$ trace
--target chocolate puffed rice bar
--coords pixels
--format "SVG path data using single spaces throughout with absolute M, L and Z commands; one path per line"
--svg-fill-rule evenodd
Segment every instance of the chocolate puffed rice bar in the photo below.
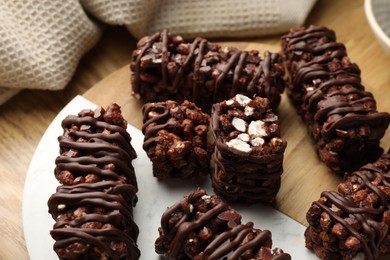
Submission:
M 361 83 L 360 68 L 349 60 L 344 44 L 336 42 L 335 32 L 324 27 L 311 26 L 306 28 L 291 29 L 289 34 L 282 37 L 282 47 L 285 57 L 286 70 L 290 77 L 287 89 L 288 96 L 307 125 L 309 133 L 314 139 L 316 150 L 321 160 L 336 173 L 342 174 L 356 170 L 365 163 L 374 161 L 383 153 L 383 149 L 379 146 L 380 140 L 384 135 L 389 124 L 390 116 L 388 112 L 378 112 L 376 108 L 376 102 L 372 94 L 366 91 Z
M 211 119 L 211 126 L 213 135 L 215 139 L 215 170 L 212 174 L 212 184 L 215 192 L 224 198 L 229 201 L 237 201 L 246 203 L 263 202 L 272 202 L 280 188 L 281 175 L 283 172 L 283 165 L 284 151 L 288 143 L 280 138 L 279 118 L 271 111 L 269 100 L 265 98 L 258 97 L 250 98 L 239 93 L 233 98 L 213 105 Z
M 209 196 L 202 188 L 195 191 L 191 192 L 185 196 L 183 200 L 170 207 L 163 213 L 159 230 L 160 235 L 155 242 L 155 249 L 157 253 L 165 256 L 169 259 L 195 259 L 199 260 L 226 259 L 252 259 L 261 260 L 272 259 L 287 260 L 291 259 L 290 255 L 277 248 L 273 250 L 271 249 L 272 245 L 271 232 L 267 230 L 261 230 L 254 228 L 252 221 L 245 224 L 241 224 L 241 217 L 234 209 L 230 209 L 228 205 L 219 197 L 215 195 Z
M 55 241 L 54 250 L 60 259 L 138 259 L 140 255 L 136 242 L 139 231 L 137 225 L 134 223 L 132 205 L 136 192 L 134 186 L 120 181 L 103 181 L 95 183 L 82 183 L 71 186 L 59 186 L 56 193 L 51 196 L 48 203 L 49 210 L 56 222 L 53 229 L 50 233 Z
M 120 107 L 116 104 L 110 104 L 106 110 L 100 107 L 95 110 L 82 110 L 77 116 L 71 115 L 65 118 L 62 122 L 64 133 L 58 138 L 60 146 L 60 155 L 56 160 L 55 176 L 62 185 L 57 188 L 57 192 L 52 195 L 48 202 L 49 212 L 56 222 L 50 233 L 55 241 L 54 249 L 60 259 L 138 259 L 141 255 L 136 243 L 138 235 L 138 228 L 133 219 L 133 208 L 137 202 L 137 183 L 132 162 L 136 157 L 136 153 L 130 143 L 132 137 L 126 132 L 127 124 L 126 120 L 122 117 Z
M 169 100 L 164 102 L 150 103 L 146 103 L 143 107 L 142 111 L 143 115 L 143 124 L 142 131 L 144 135 L 144 141 L 143 148 L 147 153 L 153 164 L 153 175 L 160 179 L 178 178 L 179 179 L 192 179 L 204 176 L 209 175 L 211 170 L 210 166 L 211 156 L 214 147 L 208 142 L 207 138 L 209 127 L 209 115 L 204 113 L 193 103 L 186 100 L 180 104 L 175 101 Z
M 347 175 L 345 181 L 339 184 L 338 191 L 323 192 L 320 199 L 312 204 L 306 215 L 309 226 L 305 233 L 306 243 L 306 247 L 314 251 L 317 256 L 322 259 L 341 259 L 345 260 L 354 259 L 365 259 L 369 260 L 378 259 L 381 255 L 390 253 L 390 235 L 389 231 L 390 223 L 390 153 L 386 153 L 376 162 L 368 164 L 362 167 L 357 171 Z
M 256 95 L 269 98 L 273 109 L 277 108 L 280 102 L 285 83 L 281 56 L 276 53 L 265 52 L 262 60 L 258 51 L 241 51 L 235 48 L 222 49 L 219 45 L 198 37 L 191 43 L 185 42 L 181 36 L 173 35 L 166 30 L 150 36 L 146 36 L 137 42 L 137 48 L 133 53 L 132 61 L 130 67 L 132 72 L 131 81 L 134 94 L 138 95 L 148 102 L 155 102 L 169 100 L 180 102 L 187 100 L 192 101 L 204 111 L 209 112 L 213 103 L 219 102 L 240 93 L 250 96 Z

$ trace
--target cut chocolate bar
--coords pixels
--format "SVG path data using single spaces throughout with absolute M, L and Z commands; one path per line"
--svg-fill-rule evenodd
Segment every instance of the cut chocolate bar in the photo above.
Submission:
M 51 233 L 51 235 L 55 241 L 54 248 L 60 259 L 78 259 L 82 258 L 99 259 L 138 259 L 140 254 L 135 242 L 138 236 L 138 226 L 133 222 L 132 203 L 135 196 L 136 190 L 134 186 L 130 184 L 125 184 L 120 181 L 101 181 L 96 183 L 82 183 L 71 186 L 59 186 L 56 193 L 51 196 L 48 203 L 49 207 L 49 211 L 56 222 Z
M 274 114 L 270 108 L 269 100 L 265 98 L 255 97 L 253 100 L 246 96 L 239 94 L 233 98 L 214 105 L 212 111 L 211 125 L 213 134 L 215 138 L 215 170 L 212 174 L 212 184 L 216 193 L 221 196 L 230 201 L 236 201 L 248 203 L 252 203 L 260 201 L 267 202 L 273 202 L 280 187 L 281 174 L 283 173 L 283 163 L 284 153 L 287 143 L 280 138 L 279 118 Z
M 207 136 L 209 128 L 209 115 L 204 113 L 193 102 L 185 101 L 180 104 L 175 101 L 168 100 L 164 102 L 150 103 L 145 104 L 143 108 L 143 123 L 142 131 L 145 137 L 143 147 L 153 164 L 153 172 L 154 176 L 160 179 L 178 178 L 179 179 L 193 179 L 211 174 L 210 164 L 213 147 L 207 140 Z

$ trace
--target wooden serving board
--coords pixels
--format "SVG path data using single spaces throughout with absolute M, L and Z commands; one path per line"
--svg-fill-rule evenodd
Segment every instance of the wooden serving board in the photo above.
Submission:
M 288 144 L 285 152 L 284 167 L 284 172 L 282 176 L 282 184 L 276 199 L 276 203 L 275 207 L 280 211 L 301 223 L 307 225 L 305 217 L 306 213 L 312 202 L 318 199 L 322 191 L 329 190 L 335 190 L 342 178 L 336 175 L 330 170 L 319 160 L 314 148 L 313 142 L 309 135 L 304 124 L 288 100 L 286 94 L 283 94 L 281 104 L 278 111 L 281 124 L 281 134 L 283 139 L 287 140 Z M 90 89 L 84 96 L 95 103 L 102 106 L 106 106 L 110 103 L 115 102 L 121 105 L 124 116 L 128 122 L 138 128 L 142 127 L 142 117 L 141 112 L 142 102 L 131 95 L 130 72 L 128 65 L 113 73 Z M 250 50 L 254 49 L 261 50 L 279 51 L 279 41 L 275 39 L 266 44 L 251 42 L 220 43 L 223 46 L 235 46 L 240 49 Z M 376 99 L 378 103 L 379 110 L 384 111 L 390 111 L 389 93 L 388 91 L 383 95 L 376 95 Z M 382 141 L 382 146 L 386 150 L 390 148 L 390 135 L 388 132 Z M 375 88 L 366 88 L 370 91 L 377 91 L 381 84 L 377 84 Z M 371 75 L 373 80 L 375 75 Z

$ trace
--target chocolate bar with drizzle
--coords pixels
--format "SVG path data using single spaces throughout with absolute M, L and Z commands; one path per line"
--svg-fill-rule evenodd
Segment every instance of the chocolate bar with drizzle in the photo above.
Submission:
M 380 141 L 389 125 L 390 117 L 389 113 L 377 111 L 376 102 L 372 94 L 366 91 L 361 83 L 360 70 L 358 66 L 350 61 L 344 44 L 337 42 L 334 32 L 325 27 L 311 26 L 307 28 L 291 29 L 290 33 L 282 37 L 282 47 L 284 54 L 286 70 L 289 75 L 287 94 L 306 124 L 310 134 L 314 139 L 316 150 L 322 161 L 336 173 L 342 174 L 356 170 L 365 163 L 374 161 L 384 152 L 380 145 Z
M 60 154 L 56 160 L 55 176 L 61 184 L 50 198 L 48 202 L 49 212 L 56 222 L 50 233 L 55 241 L 54 250 L 60 259 L 138 259 L 141 255 L 136 243 L 139 231 L 137 226 L 133 219 L 133 208 L 137 202 L 137 182 L 132 162 L 137 156 L 135 151 L 131 144 L 131 138 L 126 130 L 127 124 L 126 120 L 122 117 L 120 107 L 116 104 L 111 104 L 105 109 L 99 107 L 94 111 L 87 109 L 82 111 L 76 115 L 69 115 L 62 122 L 64 133 L 58 138 L 60 146 Z
M 142 107 L 143 121 L 142 131 L 144 135 L 144 140 L 143 147 L 153 164 L 153 175 L 161 180 L 165 179 L 176 178 L 186 180 L 191 180 L 209 175 L 211 170 L 210 161 L 214 146 L 207 139 L 209 127 L 209 115 L 203 112 L 193 103 L 186 100 L 181 104 L 175 101 L 170 100 L 162 102 L 155 102 L 147 103 Z
M 390 253 L 390 235 L 389 231 L 390 223 L 390 176 L 389 172 L 390 166 L 390 153 L 386 153 L 376 162 L 368 164 L 360 168 L 359 170 L 348 175 L 345 181 L 339 184 L 338 191 L 329 191 L 321 193 L 321 198 L 313 203 L 307 213 L 307 219 L 309 226 L 305 232 L 306 242 L 306 247 L 314 251 L 319 258 L 324 259 L 368 259 L 366 260 L 378 259 L 381 255 Z
M 205 111 L 210 111 L 212 104 L 229 98 L 239 93 L 251 97 L 255 95 L 268 98 L 271 102 L 271 106 L 275 111 L 280 102 L 285 83 L 283 78 L 284 74 L 281 55 L 265 51 L 262 60 L 258 51 L 241 51 L 235 48 L 222 49 L 218 44 L 212 43 L 202 38 L 197 38 L 191 43 L 184 41 L 182 37 L 173 35 L 166 30 L 152 35 L 140 39 L 134 52 L 130 67 L 132 72 L 131 81 L 134 94 L 138 95 L 148 102 L 171 100 L 181 102 L 188 100 L 193 102 Z
M 252 221 L 245 224 L 241 224 L 241 217 L 234 209 L 230 209 L 228 205 L 218 196 L 214 195 L 210 196 L 202 189 L 198 189 L 186 195 L 183 200 L 170 207 L 163 213 L 159 230 L 160 236 L 156 239 L 155 247 L 158 254 L 164 255 L 169 259 L 206 259 L 210 260 L 217 259 L 272 259 L 287 260 L 291 259 L 290 255 L 277 248 L 271 249 L 272 245 L 271 232 L 267 230 L 254 229 Z
M 236 96 L 228 100 L 213 105 L 211 117 L 211 127 L 213 135 L 215 138 L 215 171 L 211 174 L 214 191 L 225 199 L 231 202 L 253 203 L 260 202 L 273 203 L 277 193 L 280 187 L 283 168 L 284 152 L 288 143 L 280 137 L 280 128 L 279 119 L 270 108 L 269 100 L 265 98 L 256 97 L 252 99 L 239 93 Z

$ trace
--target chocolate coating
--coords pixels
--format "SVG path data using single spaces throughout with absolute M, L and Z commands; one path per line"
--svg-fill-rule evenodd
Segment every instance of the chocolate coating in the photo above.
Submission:
M 378 259 L 381 254 L 385 254 L 390 252 L 390 235 L 389 231 L 390 221 L 390 177 L 389 173 L 390 163 L 390 155 L 389 153 L 382 156 L 377 162 L 363 166 L 357 171 L 347 175 L 346 180 L 338 186 L 338 191 L 322 192 L 320 200 L 313 203 L 307 214 L 307 219 L 310 225 L 305 232 L 306 240 L 306 245 L 309 249 L 313 249 L 318 256 L 324 259 L 331 256 L 335 258 L 346 259 L 351 259 L 359 254 L 364 254 L 366 259 Z
M 292 29 L 289 34 L 282 37 L 282 48 L 286 59 L 285 64 L 290 77 L 290 81 L 287 91 L 290 99 L 305 122 L 311 135 L 316 143 L 316 149 L 320 157 L 334 172 L 342 174 L 356 170 L 365 163 L 376 160 L 384 150 L 379 145 L 380 140 L 384 135 L 390 120 L 390 113 L 377 111 L 375 99 L 371 93 L 366 91 L 361 82 L 359 67 L 350 61 L 347 55 L 345 46 L 341 43 L 336 42 L 335 32 L 324 27 L 311 26 L 307 28 Z
M 210 166 L 211 155 L 213 151 L 212 145 L 208 142 L 207 137 L 209 126 L 209 115 L 204 113 L 193 102 L 185 101 L 180 104 L 175 101 L 169 101 L 153 103 L 146 103 L 142 110 L 144 123 L 142 129 L 144 136 L 144 141 L 143 148 L 147 153 L 153 164 L 153 172 L 154 176 L 160 179 L 178 178 L 179 179 L 192 179 L 208 175 L 211 171 Z
M 216 195 L 208 196 L 202 188 L 195 191 L 191 192 L 185 196 L 183 200 L 170 207 L 163 215 L 161 221 L 161 226 L 159 229 L 160 236 L 156 241 L 156 252 L 164 255 L 169 259 L 250 259 L 292 259 L 289 255 L 278 249 L 271 251 L 270 247 L 272 246 L 271 233 L 267 230 L 261 230 L 253 228 L 253 223 L 241 224 L 241 217 L 236 211 L 229 208 L 227 204 Z
M 246 203 L 265 202 L 272 202 L 280 188 L 280 181 L 283 170 L 283 165 L 284 151 L 288 143 L 280 138 L 280 134 L 278 117 L 273 113 L 269 106 L 269 100 L 257 97 L 252 100 L 244 96 L 237 95 L 230 100 L 219 103 L 213 105 L 211 124 L 212 132 L 215 138 L 215 170 L 212 174 L 212 182 L 215 192 L 229 201 L 237 201 Z M 245 129 L 237 130 L 241 126 L 236 123 L 245 124 Z M 243 104 L 240 100 L 242 99 L 246 100 Z
M 235 48 L 224 50 L 218 45 L 201 38 L 197 38 L 191 43 L 187 43 L 179 36 L 174 36 L 166 30 L 143 38 L 137 44 L 138 49 L 134 51 L 131 65 L 132 75 L 131 80 L 134 93 L 144 98 L 146 102 L 153 102 L 169 100 L 181 101 L 188 100 L 193 102 L 205 111 L 210 111 L 212 104 L 230 98 L 238 93 L 242 93 L 251 96 L 256 95 L 269 98 L 271 105 L 275 110 L 280 102 L 280 95 L 284 89 L 284 72 L 280 55 L 266 51 L 262 60 L 257 51 L 241 51 Z

